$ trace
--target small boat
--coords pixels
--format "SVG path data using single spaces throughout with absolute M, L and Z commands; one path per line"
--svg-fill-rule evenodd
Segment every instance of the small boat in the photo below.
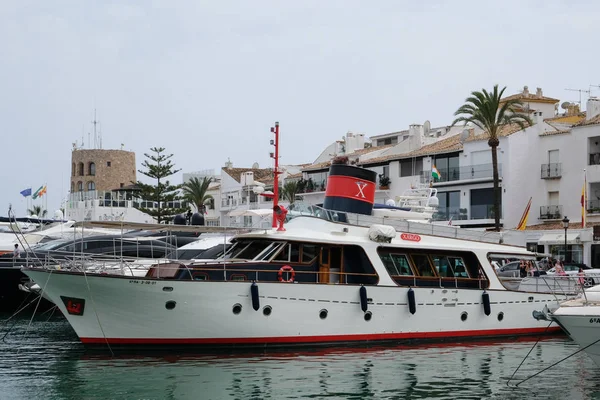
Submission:
M 328 190 L 323 209 L 314 215 L 298 215 L 290 219 L 284 207 L 274 206 L 279 226 L 236 235 L 229 250 L 216 260 L 186 263 L 172 262 L 151 267 L 143 278 L 60 270 L 53 268 L 25 268 L 23 272 L 45 287 L 45 294 L 56 303 L 85 346 L 206 346 L 210 347 L 326 345 L 344 343 L 419 340 L 449 340 L 457 338 L 482 338 L 549 333 L 561 328 L 529 318 L 534 308 L 555 305 L 554 294 L 512 291 L 505 289 L 490 262 L 495 257 L 534 259 L 536 255 L 520 247 L 399 231 L 391 224 L 373 223 L 372 211 L 376 174 L 356 167 L 335 165 L 330 168 Z

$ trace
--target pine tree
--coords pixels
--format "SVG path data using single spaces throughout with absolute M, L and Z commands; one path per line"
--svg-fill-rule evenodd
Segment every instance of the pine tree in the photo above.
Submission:
M 148 177 L 156 180 L 156 184 L 146 184 L 138 180 L 136 184 L 140 189 L 140 197 L 145 201 L 150 201 L 155 203 L 155 208 L 138 208 L 143 212 L 153 217 L 159 223 L 168 222 L 176 215 L 185 212 L 188 208 L 180 208 L 168 207 L 168 203 L 182 199 L 178 194 L 181 185 L 172 185 L 166 178 L 180 171 L 180 169 L 174 169 L 175 166 L 170 159 L 174 154 L 164 155 L 165 148 L 159 147 L 155 147 L 150 149 L 153 154 L 144 153 L 146 159 L 141 165 L 147 170 L 138 170 L 138 172 Z

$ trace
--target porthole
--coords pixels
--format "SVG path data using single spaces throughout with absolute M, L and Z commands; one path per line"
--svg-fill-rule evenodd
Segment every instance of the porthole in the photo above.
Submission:
M 238 303 L 237 303 L 233 306 L 232 311 L 234 315 L 236 315 L 240 314 L 242 310 L 242 305 Z
M 263 308 L 263 315 L 268 316 L 270 316 L 272 312 L 272 310 L 271 306 L 268 306 L 268 305 Z
M 165 303 L 165 308 L 168 310 L 173 310 L 175 308 L 176 304 L 176 302 L 172 300 L 170 300 Z
M 504 313 L 503 312 L 499 312 L 497 317 L 498 321 L 502 321 L 504 317 Z
M 462 312 L 460 318 L 462 322 L 466 321 L 468 317 L 468 313 L 466 312 Z
M 170 287 L 166 286 L 161 289 L 166 292 L 171 292 L 173 291 L 173 287 Z
M 322 309 L 321 311 L 320 309 L 319 315 L 320 319 L 326 319 L 328 314 L 328 311 L 326 309 Z
M 372 318 L 372 313 L 370 311 L 366 311 L 368 312 L 365 312 L 364 316 L 364 320 L 366 321 L 370 321 Z

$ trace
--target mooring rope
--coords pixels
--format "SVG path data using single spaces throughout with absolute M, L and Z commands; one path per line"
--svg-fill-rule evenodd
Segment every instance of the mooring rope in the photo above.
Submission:
M 534 349 L 537 345 L 541 339 L 543 335 L 547 332 L 548 328 L 552 325 L 553 321 L 550 321 L 550 322 L 542 334 L 539 335 L 537 340 L 536 341 L 525 356 L 506 383 L 507 386 L 511 386 L 509 384 L 510 382 L 514 377 L 517 372 Z
M 82 269 L 83 273 L 86 283 L 94 311 L 96 318 L 103 336 L 103 337 L 110 352 L 112 357 L 114 357 L 114 353 L 110 345 L 103 328 L 96 308 L 94 300 L 89 283 L 85 269 Z

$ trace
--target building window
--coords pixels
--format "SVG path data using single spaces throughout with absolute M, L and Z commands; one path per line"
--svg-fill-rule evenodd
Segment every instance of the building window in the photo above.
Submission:
M 120 188 L 123 188 L 124 187 L 124 183 L 120 183 Z
M 78 175 L 80 176 L 84 176 L 84 166 L 83 162 L 80 162 L 78 165 Z
M 95 176 L 96 172 L 95 162 L 90 162 L 88 166 L 88 175 Z
M 421 175 L 423 168 L 423 159 L 421 158 L 418 159 L 414 158 L 412 159 L 404 160 L 400 161 L 400 177 L 404 177 L 417 176 Z
M 432 163 L 440 173 L 441 176 L 440 181 L 452 181 L 459 180 L 460 178 L 459 159 L 458 155 L 449 156 L 437 157 L 432 161 Z
M 384 167 L 383 165 L 383 171 L 382 175 L 389 178 L 389 165 L 385 165 Z
M 438 192 L 437 196 L 439 200 L 439 204 L 437 213 L 435 216 L 435 220 L 449 221 L 452 217 L 452 220 L 458 220 L 467 218 L 465 209 L 463 213 L 461 213 L 460 202 L 460 191 L 452 191 L 450 192 Z
M 107 167 L 111 167 L 111 161 L 107 161 L 106 164 Z
M 470 196 L 471 200 L 470 204 L 471 206 L 471 219 L 495 219 L 493 210 L 494 206 L 494 188 L 487 188 L 485 189 L 473 189 Z M 500 214 L 502 215 L 501 211 L 502 209 L 502 196 L 500 199 Z
M 70 188 L 71 193 L 74 192 L 75 187 L 75 183 L 73 182 L 71 182 L 71 190 Z
M 76 176 L 76 167 L 75 163 L 72 163 L 72 176 Z
M 80 180 L 77 184 L 77 189 L 79 192 L 83 191 L 83 182 L 81 181 Z
M 93 181 L 91 181 L 87 183 L 87 190 L 90 191 L 94 191 L 96 189 L 95 184 Z

